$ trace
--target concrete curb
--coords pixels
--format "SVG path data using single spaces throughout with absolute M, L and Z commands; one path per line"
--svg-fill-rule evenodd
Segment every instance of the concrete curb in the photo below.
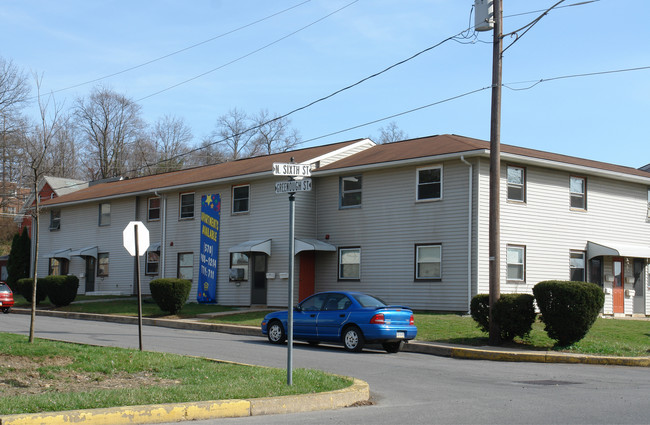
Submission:
M 585 355 L 545 351 L 508 350 L 491 347 L 472 348 L 417 341 L 412 341 L 404 345 L 403 351 L 463 359 L 521 362 L 558 363 L 576 363 L 598 365 L 606 365 L 644 367 L 650 367 L 650 356 L 640 357 L 626 357 Z M 185 329 L 252 336 L 262 336 L 260 329 L 256 327 L 235 325 L 206 323 L 189 320 L 156 319 L 144 318 L 142 324 L 180 329 Z M 83 313 L 65 312 L 45 310 L 37 310 L 37 315 L 73 318 L 74 319 L 103 321 L 120 323 L 137 324 L 137 317 Z M 30 314 L 31 310 L 23 308 L 13 308 L 12 312 L 22 314 Z

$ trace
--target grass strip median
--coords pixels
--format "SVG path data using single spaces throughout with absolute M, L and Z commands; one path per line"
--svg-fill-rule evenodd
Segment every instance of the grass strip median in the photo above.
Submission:
M 231 399 L 239 399 L 315 393 L 346 388 L 352 384 L 351 380 L 319 371 L 302 369 L 293 370 L 293 386 L 286 386 L 286 371 L 282 369 L 259 367 L 220 362 L 207 359 L 110 347 L 100 347 L 38 339 L 31 345 L 25 336 L 0 332 L 0 415 L 152 404 Z

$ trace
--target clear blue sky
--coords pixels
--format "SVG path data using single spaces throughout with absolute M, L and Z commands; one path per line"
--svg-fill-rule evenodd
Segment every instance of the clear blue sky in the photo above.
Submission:
M 192 129 L 196 143 L 213 130 L 216 118 L 234 107 L 253 114 L 264 108 L 282 115 L 354 83 L 468 28 L 473 0 L 311 0 L 269 1 L 253 0 L 133 1 L 1 0 L 0 5 L 0 55 L 27 71 L 43 74 L 43 92 L 55 91 L 56 101 L 70 107 L 78 97 L 86 96 L 97 82 L 57 91 L 130 68 L 221 35 L 212 41 L 100 82 L 139 102 L 149 124 L 166 113 L 184 118 Z M 635 167 L 650 163 L 650 69 L 548 81 L 527 90 L 503 90 L 501 141 L 505 143 Z M 525 88 L 542 79 L 650 66 L 650 0 L 602 0 L 592 3 L 553 10 L 504 53 L 503 82 L 512 88 Z M 362 84 L 289 116 L 305 141 L 484 88 L 491 84 L 492 32 L 480 33 L 478 43 L 464 44 L 451 41 Z M 488 140 L 490 132 L 490 90 L 483 91 L 385 121 L 304 143 L 309 146 L 378 135 L 378 129 L 393 120 L 410 137 L 452 133 Z M 553 5 L 557 0 L 504 0 L 504 33 L 515 31 L 537 17 L 541 11 Z M 296 7 L 261 22 L 253 23 L 290 7 Z M 566 0 L 565 6 L 582 0 Z M 515 39 L 507 37 L 505 46 Z

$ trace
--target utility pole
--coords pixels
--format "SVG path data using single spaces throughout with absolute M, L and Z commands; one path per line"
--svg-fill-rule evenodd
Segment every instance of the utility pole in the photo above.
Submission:
M 501 0 L 493 0 L 494 23 L 493 44 L 493 62 L 491 114 L 490 149 L 489 234 L 489 315 L 489 345 L 499 345 L 501 342 L 499 325 L 493 319 L 493 308 L 500 296 L 500 275 L 501 271 L 500 260 L 500 152 L 501 97 L 502 75 L 502 9 Z

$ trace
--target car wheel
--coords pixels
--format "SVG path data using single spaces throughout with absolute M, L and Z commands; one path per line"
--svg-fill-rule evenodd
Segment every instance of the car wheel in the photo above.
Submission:
M 402 349 L 403 345 L 403 341 L 399 341 L 395 342 L 386 342 L 382 343 L 382 346 L 386 352 L 391 353 L 397 353 Z
M 272 321 L 268 326 L 268 330 L 267 335 L 270 342 L 274 344 L 279 344 L 284 342 L 286 338 L 285 332 L 281 322 L 277 321 Z
M 365 343 L 365 340 L 361 331 L 357 326 L 349 326 L 344 332 L 343 337 L 343 341 L 345 349 L 352 352 L 359 352 L 362 350 Z
M 8 314 L 10 312 L 10 308 L 8 307 L 4 308 L 2 308 L 2 312 L 5 314 Z

